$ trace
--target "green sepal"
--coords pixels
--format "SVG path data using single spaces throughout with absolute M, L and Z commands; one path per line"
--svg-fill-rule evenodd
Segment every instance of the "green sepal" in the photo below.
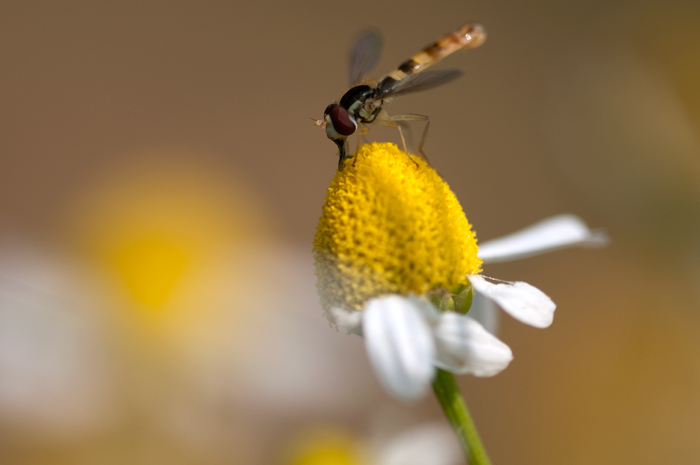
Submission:
M 451 311 L 455 311 L 455 307 L 454 300 L 452 294 L 445 289 L 434 289 L 429 291 L 427 295 L 432 304 L 437 308 L 439 312 Z
M 462 284 L 457 288 L 456 292 L 453 292 L 454 311 L 463 314 L 467 314 L 471 306 L 473 299 L 473 287 L 469 284 Z

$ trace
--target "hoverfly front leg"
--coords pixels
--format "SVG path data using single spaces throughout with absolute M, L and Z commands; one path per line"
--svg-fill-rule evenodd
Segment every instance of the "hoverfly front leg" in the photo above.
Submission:
M 339 151 L 339 155 L 338 170 L 342 171 L 344 167 L 344 162 L 347 156 L 346 143 L 346 138 L 339 138 L 332 141 L 338 146 Z
M 358 128 L 359 128 L 355 154 L 352 166 L 354 167 L 356 163 L 359 156 L 359 148 L 362 142 L 362 137 L 363 135 L 368 133 L 369 131 L 368 127 L 364 124 L 360 123 L 358 123 Z

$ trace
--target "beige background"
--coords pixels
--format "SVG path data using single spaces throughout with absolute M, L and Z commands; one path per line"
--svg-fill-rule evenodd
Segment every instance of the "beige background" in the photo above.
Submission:
M 383 30 L 385 51 L 374 76 L 379 77 L 442 34 L 472 20 L 484 24 L 490 36 L 483 47 L 448 58 L 443 66 L 465 69 L 467 76 L 445 87 L 393 101 L 386 110 L 430 115 L 432 124 L 426 151 L 459 198 L 481 241 L 497 237 L 554 214 L 570 212 L 609 232 L 613 243 L 605 250 L 574 250 L 486 268 L 487 275 L 533 283 L 559 304 L 554 326 L 538 331 L 504 317 L 501 337 L 514 349 L 515 361 L 495 379 L 459 379 L 494 464 L 691 464 L 700 461 L 699 333 L 700 221 L 700 10 L 694 2 L 388 1 L 383 2 L 3 2 L 0 8 L 0 224 L 6 255 L 2 272 L 18 281 L 35 280 L 28 301 L 43 290 L 44 272 L 66 277 L 66 269 L 80 269 L 67 295 L 92 302 L 73 322 L 97 319 L 102 333 L 77 327 L 110 356 L 66 372 L 67 388 L 51 399 L 39 375 L 21 390 L 27 409 L 4 394 L 0 372 L 0 462 L 5 463 L 243 463 L 284 463 L 284 450 L 298 432 L 315 425 L 331 425 L 365 438 L 378 410 L 401 425 L 442 418 L 432 398 L 407 408 L 389 399 L 377 386 L 364 357 L 361 341 L 327 329 L 314 295 L 310 249 L 324 194 L 336 167 L 335 147 L 311 121 L 346 90 L 345 51 L 352 35 L 369 24 Z M 163 285 L 163 293 L 133 304 L 138 285 L 114 277 L 140 264 L 116 262 L 110 251 L 129 242 L 156 215 L 155 223 L 176 236 L 174 265 L 184 272 Z M 255 315 L 253 342 L 217 322 L 234 314 L 233 328 Z M 0 335 L 12 357 L 31 345 L 11 330 Z M 101 370 L 109 373 L 70 405 L 66 396 Z M 55 335 L 56 324 L 37 315 L 27 322 Z M 197 285 L 173 298 L 192 268 Z M 387 128 L 369 133 L 376 140 L 398 140 Z M 40 355 L 25 363 L 46 362 L 49 371 L 61 367 Z M 138 259 L 151 250 L 146 239 L 133 252 Z M 79 345 L 67 358 L 72 363 L 87 351 Z M 49 416 L 52 406 L 76 406 Z M 85 407 L 87 420 L 70 422 Z M 272 347 L 272 364 L 260 347 Z M 9 293 L 25 292 L 12 281 Z M 126 285 L 124 302 L 114 296 Z

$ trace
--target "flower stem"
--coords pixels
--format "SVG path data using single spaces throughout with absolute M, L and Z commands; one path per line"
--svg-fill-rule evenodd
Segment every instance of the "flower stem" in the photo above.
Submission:
M 466 405 L 460 393 L 454 377 L 451 373 L 439 369 L 433 385 L 433 389 L 439 402 L 456 434 L 461 447 L 467 459 L 468 465 L 490 465 L 490 462 L 481 442 Z

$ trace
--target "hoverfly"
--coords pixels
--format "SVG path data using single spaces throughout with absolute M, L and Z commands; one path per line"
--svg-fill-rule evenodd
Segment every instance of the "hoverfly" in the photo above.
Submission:
M 347 156 L 347 138 L 359 129 L 359 134 L 366 134 L 368 130 L 366 125 L 370 123 L 398 128 L 406 152 L 406 145 L 402 130 L 405 121 L 427 121 L 419 151 L 427 161 L 422 149 L 429 125 L 428 116 L 412 114 L 389 116 L 382 107 L 384 103 L 398 96 L 429 89 L 449 82 L 461 76 L 463 72 L 459 70 L 424 70 L 459 49 L 476 48 L 486 40 L 485 28 L 477 24 L 468 24 L 446 35 L 424 49 L 405 62 L 378 82 L 369 81 L 362 83 L 364 75 L 373 69 L 378 63 L 382 45 L 382 38 L 376 30 L 367 30 L 360 33 L 350 50 L 349 59 L 349 83 L 351 87 L 342 97 L 339 102 L 328 105 L 324 112 L 324 119 L 315 121 L 317 125 L 325 128 L 327 136 L 337 145 L 339 152 L 338 170 L 342 170 Z

